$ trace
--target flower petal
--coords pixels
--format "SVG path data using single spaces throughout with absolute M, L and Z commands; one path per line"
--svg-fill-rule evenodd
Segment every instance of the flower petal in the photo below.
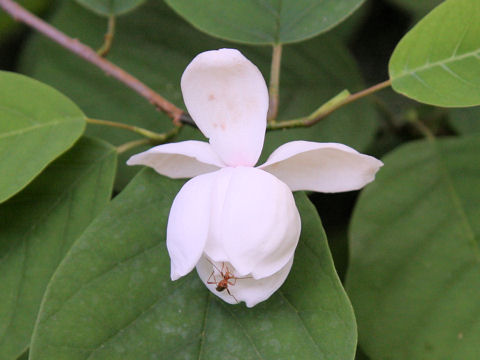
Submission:
M 289 274 L 293 261 L 293 255 L 289 260 L 285 266 L 271 276 L 260 279 L 255 279 L 252 277 L 243 277 L 237 276 L 234 268 L 228 263 L 211 262 L 204 254 L 200 259 L 196 267 L 199 276 L 204 283 L 211 292 L 226 302 L 232 304 L 236 304 L 241 301 L 244 301 L 248 307 L 252 307 L 261 302 L 269 298 L 283 283 Z M 217 284 L 222 278 L 218 270 L 222 271 L 222 267 L 231 271 L 236 278 L 229 281 L 234 285 L 229 284 L 228 289 L 220 292 L 216 290 Z
M 256 279 L 269 276 L 280 270 L 292 257 L 299 239 L 301 226 L 300 217 L 292 194 L 286 185 L 270 174 L 258 169 L 246 167 L 223 169 L 215 174 L 230 172 L 228 184 L 222 186 L 225 192 L 224 198 L 212 207 L 212 214 L 211 231 L 204 252 L 215 261 L 229 261 L 241 276 L 252 274 Z
M 230 261 L 224 248 L 222 232 L 223 214 L 223 208 L 225 203 L 225 199 L 231 178 L 235 171 L 234 168 L 227 167 L 215 172 L 215 190 L 212 194 L 212 204 L 211 211 L 210 230 L 207 241 L 205 245 L 204 252 L 212 259 L 219 262 Z
M 154 147 L 144 152 L 134 155 L 127 160 L 127 165 L 145 165 L 150 167 L 161 174 L 173 178 L 188 178 L 217 170 L 225 165 L 213 150 L 210 144 L 200 141 L 190 141 L 165 144 Z
M 253 166 L 258 161 L 263 145 L 266 126 L 266 117 L 268 109 L 268 90 L 262 75 L 256 66 L 243 56 L 237 49 L 221 49 L 204 52 L 196 56 L 188 66 L 182 76 L 181 85 L 184 101 L 188 111 L 203 134 L 210 139 L 210 143 L 222 160 L 229 166 Z
M 288 185 L 292 191 L 305 190 L 324 192 L 339 192 L 357 190 L 374 180 L 376 173 L 383 164 L 379 159 L 359 153 L 355 150 L 345 145 L 336 143 L 321 143 L 302 141 L 294 141 L 282 145 L 273 152 L 265 164 L 258 167 L 274 175 Z
M 210 224 L 211 193 L 214 187 L 214 173 L 210 173 L 195 177 L 187 182 L 181 189 L 175 198 L 170 211 L 167 228 L 167 247 L 171 260 L 171 279 L 175 280 L 189 273 L 194 267 L 198 261 L 203 251 L 208 235 Z

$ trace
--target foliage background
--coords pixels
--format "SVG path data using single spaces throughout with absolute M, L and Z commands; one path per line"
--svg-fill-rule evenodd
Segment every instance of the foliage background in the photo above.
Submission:
M 164 313 L 174 313 L 182 303 L 190 323 L 184 324 L 194 335 L 205 330 L 196 329 L 208 310 L 209 336 L 202 354 L 206 359 L 229 353 L 242 359 L 258 357 L 257 350 L 266 358 L 275 358 L 275 345 L 261 343 L 266 334 L 281 344 L 295 342 L 300 358 L 350 358 L 356 342 L 348 300 L 338 305 L 341 320 L 334 326 L 332 318 L 322 326 L 312 313 L 315 307 L 328 308 L 343 291 L 338 283 L 326 290 L 313 286 L 299 287 L 299 283 L 320 284 L 321 272 L 331 267 L 325 242 L 327 238 L 335 267 L 352 300 L 359 328 L 358 359 L 475 359 L 479 352 L 477 310 L 478 266 L 470 256 L 468 247 L 457 246 L 451 239 L 478 241 L 478 200 L 478 138 L 465 139 L 459 135 L 479 133 L 478 108 L 448 109 L 421 104 L 387 89 L 339 111 L 313 128 L 268 133 L 263 159 L 280 144 L 292 139 L 342 142 L 384 160 L 386 164 L 381 177 L 358 198 L 358 192 L 331 195 L 313 194 L 309 196 L 322 220 L 321 225 L 303 195 L 297 197 L 303 220 L 320 235 L 320 241 L 311 245 L 304 232 L 299 250 L 303 265 L 296 268 L 271 305 L 292 301 L 293 311 L 278 312 L 274 320 L 262 318 L 262 324 L 280 329 L 279 333 L 249 333 L 260 342 L 254 347 L 242 331 L 270 311 L 262 305 L 248 313 L 239 308 L 232 309 L 211 299 L 191 276 L 178 286 L 180 293 L 157 303 L 168 312 L 145 315 L 141 329 L 98 347 L 93 358 L 111 358 L 113 353 L 128 358 L 147 356 L 174 347 L 174 336 L 159 344 L 153 325 L 175 328 L 178 320 L 165 317 Z M 304 42 L 285 46 L 282 65 L 280 119 L 287 119 L 309 113 L 344 88 L 354 92 L 388 79 L 388 62 L 397 43 L 410 28 L 441 1 L 369 0 L 347 20 L 327 33 Z M 81 238 L 81 244 L 70 253 L 53 283 L 55 289 L 61 289 L 42 310 L 43 331 L 35 336 L 35 341 L 40 344 L 57 341 L 49 347 L 37 345 L 36 358 L 70 358 L 73 350 L 80 360 L 86 357 L 81 347 L 109 337 L 112 331 L 89 333 L 90 322 L 82 323 L 88 306 L 97 310 L 88 289 L 80 293 L 81 299 L 66 311 L 65 319 L 51 325 L 49 314 L 75 286 L 70 283 L 75 270 L 83 269 L 79 281 L 88 284 L 96 269 L 105 266 L 105 259 L 114 264 L 121 258 L 158 245 L 162 224 L 143 224 L 150 232 L 134 226 L 127 238 L 117 239 L 120 245 L 96 249 L 98 237 L 111 238 L 111 228 L 123 228 L 118 219 L 141 222 L 141 216 L 132 220 L 124 214 L 125 209 L 140 208 L 165 214 L 181 182 L 154 183 L 152 172 L 144 171 L 122 192 L 138 169 L 125 167 L 125 159 L 138 148 L 119 157 L 115 187 L 116 200 Z M 168 130 L 169 120 L 113 80 L 105 78 L 100 71 L 21 26 L 14 24 L 1 13 L 0 18 L 0 69 L 25 73 L 53 86 L 72 99 L 89 116 L 136 124 L 159 132 Z M 184 68 L 195 54 L 204 50 L 226 46 L 240 48 L 269 78 L 270 47 L 241 45 L 215 39 L 197 31 L 161 2 L 151 1 L 118 19 L 118 30 L 109 59 L 136 75 L 177 104 L 182 104 L 179 81 Z M 37 0 L 25 3 L 68 34 L 96 48 L 100 45 L 106 26 L 106 19 L 93 14 L 72 1 Z M 145 289 L 160 287 L 165 291 L 176 291 L 169 282 L 158 282 L 160 275 L 151 276 L 135 271 L 136 262 L 119 270 L 141 279 L 127 291 L 137 291 L 144 303 L 138 303 L 138 297 L 124 298 L 128 308 L 141 313 L 157 302 L 155 292 L 145 294 Z M 114 304 L 114 297 L 125 292 L 121 277 L 113 275 L 98 285 L 97 291 Z M 134 138 L 120 131 L 89 126 L 86 133 L 118 145 Z M 457 136 L 457 140 L 440 140 L 433 145 L 423 140 L 424 135 L 414 123 L 419 119 L 438 136 Z M 147 256 L 141 266 L 169 268 L 166 254 Z M 110 316 L 109 324 L 114 330 L 124 326 L 125 318 L 109 313 L 108 301 L 100 313 Z M 105 258 L 82 262 L 82 251 L 105 252 Z M 202 139 L 197 131 L 187 127 L 179 139 Z M 319 328 L 318 338 L 331 333 L 332 339 L 302 342 Z M 144 239 L 131 249 L 121 242 L 128 238 Z M 413 296 L 423 284 L 435 284 L 418 298 Z M 289 326 L 298 326 L 293 339 L 281 332 Z M 197 352 L 185 341 L 182 345 L 185 357 Z M 143 187 L 149 188 L 133 204 L 127 194 L 139 194 Z M 451 210 L 451 203 L 458 203 L 466 218 Z M 448 268 L 452 252 L 461 265 Z M 472 190 L 468 192 L 454 192 L 451 198 L 445 196 L 452 188 Z M 459 278 L 463 276 L 455 289 L 448 282 L 451 277 Z M 310 260 L 305 246 L 318 247 Z M 382 275 L 392 263 L 391 276 L 385 280 Z M 437 238 L 438 252 L 427 239 Z M 320 264 L 327 264 L 314 272 L 314 277 L 307 274 Z M 77 337 L 73 336 L 72 322 L 80 330 Z M 441 221 L 449 220 L 453 226 L 440 226 Z M 422 317 L 433 306 L 437 312 Z M 465 174 L 446 179 L 445 174 Z M 445 269 L 437 273 L 431 267 Z M 291 349 L 281 348 L 287 355 Z M 409 217 L 412 207 L 417 211 Z

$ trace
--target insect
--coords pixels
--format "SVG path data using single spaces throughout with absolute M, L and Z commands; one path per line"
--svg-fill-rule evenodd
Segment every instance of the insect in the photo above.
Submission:
M 207 280 L 207 284 L 216 284 L 216 291 L 221 292 L 226 290 L 229 295 L 233 297 L 236 302 L 239 303 L 235 296 L 229 291 L 229 286 L 234 286 L 237 280 L 239 279 L 252 278 L 250 277 L 245 277 L 239 278 L 234 275 L 227 266 L 224 261 L 222 264 L 222 268 L 220 269 L 212 262 L 207 259 L 218 272 L 222 278 L 218 282 L 214 274 L 215 270 L 213 270 L 211 274 Z M 211 280 L 213 277 L 213 281 Z

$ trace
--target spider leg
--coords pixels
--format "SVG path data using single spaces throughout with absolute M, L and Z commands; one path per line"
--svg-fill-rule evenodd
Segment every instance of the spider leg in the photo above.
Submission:
M 223 271 L 222 271 L 211 261 L 207 258 L 205 259 L 219 272 L 222 276 L 223 278 Z M 223 265 L 222 268 L 223 270 Z
M 226 289 L 228 294 L 233 297 L 237 304 L 238 304 L 240 303 L 236 297 L 230 292 L 228 288 Z
M 214 271 L 212 271 L 212 272 L 208 279 L 207 280 L 207 284 L 218 284 L 218 282 L 216 280 L 214 273 Z M 210 281 L 210 280 L 213 276 L 214 281 Z

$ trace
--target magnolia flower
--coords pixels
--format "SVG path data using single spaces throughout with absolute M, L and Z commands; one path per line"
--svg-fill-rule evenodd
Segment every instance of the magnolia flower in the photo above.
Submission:
M 171 279 L 175 280 L 187 274 L 195 267 L 201 279 L 212 292 L 227 302 L 233 304 L 243 301 L 251 307 L 271 296 L 281 285 L 289 273 L 300 234 L 301 220 L 291 191 L 304 190 L 327 192 L 339 192 L 359 189 L 374 179 L 375 174 L 383 164 L 375 158 L 362 154 L 342 144 L 293 141 L 280 146 L 262 166 L 254 167 L 260 156 L 264 140 L 269 99 L 266 84 L 259 70 L 236 49 L 220 49 L 199 54 L 187 67 L 181 79 L 181 88 L 188 112 L 209 142 L 189 141 L 161 145 L 131 157 L 126 164 L 150 166 L 160 174 L 173 178 L 191 178 L 178 193 L 171 208 L 167 228 L 167 246 L 171 261 Z

